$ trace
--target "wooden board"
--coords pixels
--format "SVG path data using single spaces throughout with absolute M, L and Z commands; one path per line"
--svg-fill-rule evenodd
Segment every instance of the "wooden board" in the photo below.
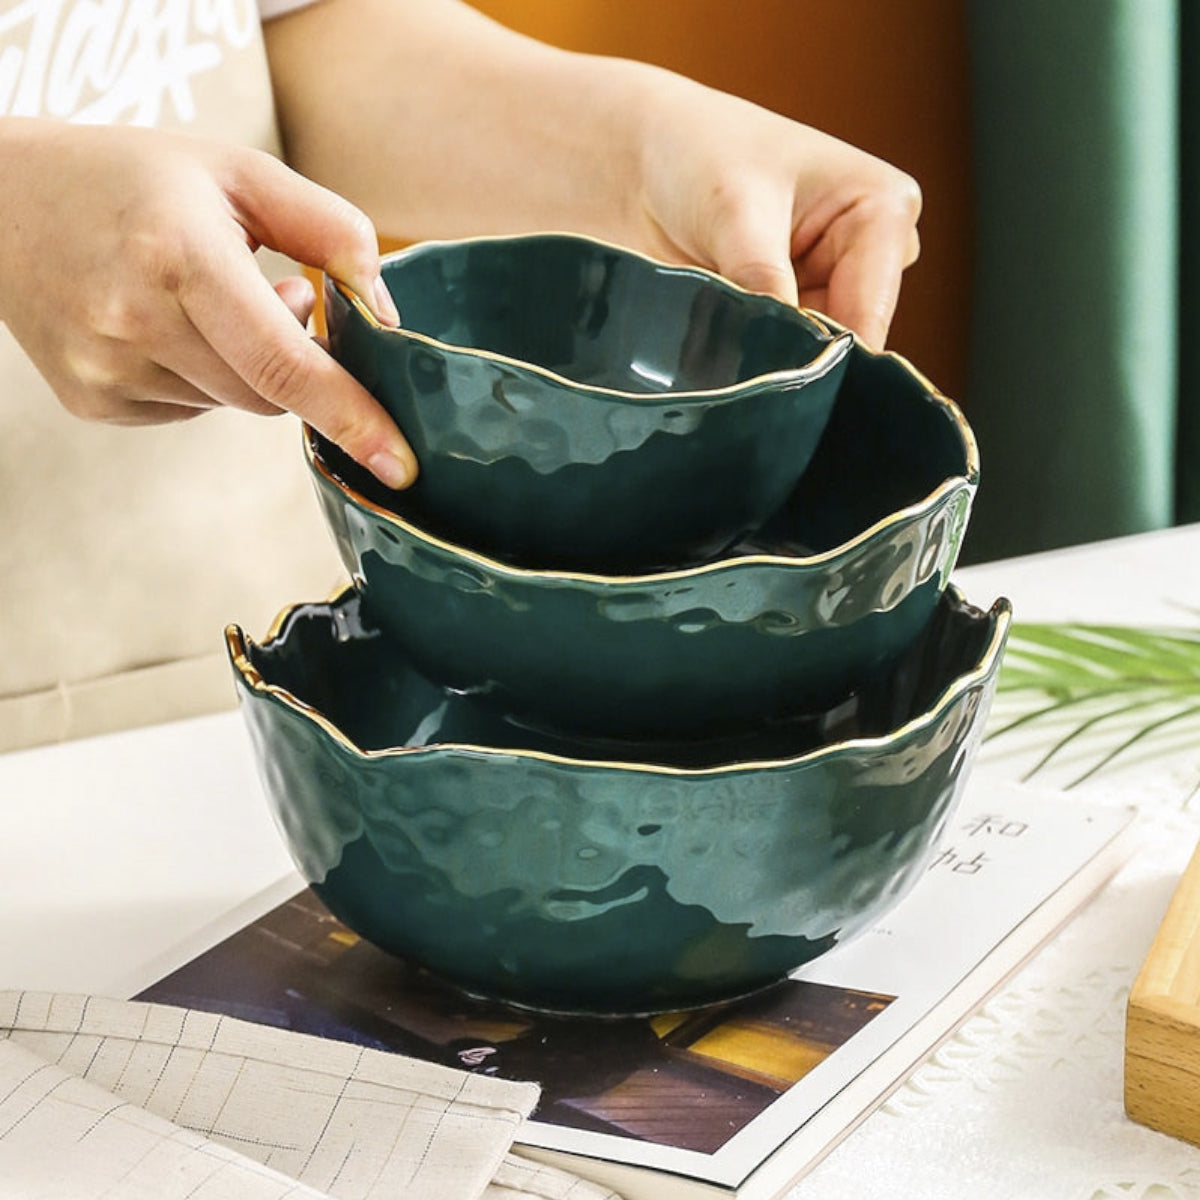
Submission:
M 1186 869 L 1131 992 L 1127 1012 L 1125 1047 L 1125 1107 L 1129 1116 L 1140 1123 L 1200 1146 L 1200 847 Z

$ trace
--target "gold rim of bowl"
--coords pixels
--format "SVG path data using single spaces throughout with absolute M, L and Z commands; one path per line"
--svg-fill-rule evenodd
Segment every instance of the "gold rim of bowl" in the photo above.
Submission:
M 558 386 L 597 396 L 653 406 L 703 399 L 717 399 L 756 390 L 777 382 L 821 378 L 848 354 L 856 335 L 843 328 L 832 329 L 827 319 L 811 309 L 792 307 L 767 293 L 753 292 L 704 267 L 667 263 L 638 251 L 605 240 L 570 232 L 549 231 L 534 233 L 423 240 L 381 257 L 384 266 L 423 249 L 484 243 L 513 242 L 544 237 L 560 238 L 608 249 L 639 260 L 665 272 L 708 279 L 728 292 L 767 301 L 801 314 L 817 326 L 817 332 L 827 334 L 832 339 L 814 359 L 801 366 L 764 373 L 739 382 L 712 389 L 671 390 L 664 392 L 636 392 L 579 382 L 543 366 L 486 349 L 457 345 L 414 330 L 382 325 L 357 293 L 338 279 L 330 277 L 334 286 L 372 328 L 386 335 L 397 335 L 447 353 L 495 362 L 526 371 Z
M 232 664 L 248 687 L 262 695 L 271 696 L 306 719 L 311 720 L 342 747 L 360 759 L 373 760 L 407 756 L 459 752 L 532 760 L 565 766 L 688 777 L 699 777 L 789 768 L 842 753 L 887 745 L 941 719 L 941 714 L 963 694 L 984 680 L 994 670 L 1007 638 L 1012 618 L 1011 602 L 999 596 L 986 613 L 968 602 L 962 592 L 951 585 L 953 594 L 976 611 L 995 621 L 989 642 L 975 667 L 955 677 L 928 708 L 886 734 L 836 741 L 789 758 L 744 761 L 699 768 L 675 767 L 662 764 L 584 758 L 528 749 L 495 747 L 472 743 L 448 742 L 419 747 L 403 746 L 364 751 L 323 713 L 278 685 L 267 683 L 249 659 L 248 640 L 241 627 L 231 623 L 224 632 Z M 261 646 L 265 649 L 279 634 L 290 615 L 305 604 L 301 602 L 284 607 L 275 617 Z M 334 604 L 354 589 L 352 584 L 338 588 L 325 603 Z
M 306 423 L 303 427 L 304 454 L 309 468 L 356 506 L 403 530 L 409 537 L 502 577 L 581 583 L 599 587 L 636 583 L 649 584 L 692 579 L 750 565 L 783 566 L 795 569 L 823 565 L 845 555 L 891 526 L 899 525 L 937 507 L 944 497 L 977 485 L 978 469 L 974 438 L 958 407 L 935 390 L 933 394 L 948 408 L 965 443 L 968 473 L 949 477 L 922 499 L 893 511 L 839 545 L 812 555 L 757 553 L 735 555 L 692 566 L 641 574 L 623 575 L 553 569 L 523 568 L 494 558 L 433 534 L 401 515 L 370 500 L 334 474 L 318 456 L 314 440 L 315 431 Z

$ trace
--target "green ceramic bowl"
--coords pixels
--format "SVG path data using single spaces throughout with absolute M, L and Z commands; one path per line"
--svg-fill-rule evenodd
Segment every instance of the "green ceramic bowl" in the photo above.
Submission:
M 950 588 L 918 642 L 895 668 L 826 713 L 721 745 L 655 746 L 639 763 L 621 759 L 624 747 L 540 736 L 475 699 L 438 688 L 419 675 L 396 643 L 368 622 L 352 589 L 329 603 L 300 605 L 285 612 L 261 646 L 232 626 L 226 634 L 239 694 L 270 804 L 298 868 L 337 917 L 369 940 L 470 992 L 549 1011 L 616 1015 L 671 1010 L 730 998 L 766 987 L 874 921 L 915 882 L 957 802 L 980 738 L 1010 622 L 1007 600 L 983 613 Z
M 958 409 L 899 358 L 869 352 L 856 343 L 825 434 L 809 468 L 782 509 L 737 551 L 700 567 L 640 576 L 524 570 L 454 544 L 407 515 L 406 497 L 396 497 L 313 431 L 306 431 L 306 448 L 321 504 L 345 564 L 375 619 L 399 641 L 418 669 L 442 685 L 489 694 L 506 708 L 549 727 L 620 735 L 709 737 L 823 707 L 897 658 L 924 627 L 955 563 L 979 475 L 974 440 Z
M 402 329 L 383 328 L 358 299 L 332 280 L 325 285 L 330 352 L 384 404 L 412 444 L 421 476 L 403 503 L 443 536 L 519 566 L 622 571 L 675 567 L 717 554 L 776 510 L 807 466 L 828 417 L 849 350 L 849 335 L 835 336 L 818 320 L 765 296 L 752 294 L 700 269 L 670 266 L 589 238 L 559 233 L 422 243 L 384 259 L 383 276 L 401 312 Z

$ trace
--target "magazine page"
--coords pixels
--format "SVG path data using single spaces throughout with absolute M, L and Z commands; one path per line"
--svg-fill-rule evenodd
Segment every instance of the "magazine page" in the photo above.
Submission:
M 1130 810 L 1097 806 L 1014 784 L 974 780 L 916 886 L 885 919 L 756 997 L 692 1012 L 618 1022 L 548 1017 L 470 998 L 362 941 L 334 919 L 307 889 L 271 910 L 144 991 L 139 998 L 215 1011 L 542 1086 L 542 1099 L 519 1139 L 530 1148 L 579 1156 L 578 1172 L 587 1174 L 585 1160 L 605 1160 L 707 1181 L 719 1188 L 734 1188 L 924 1020 L 997 946 L 1109 845 L 1131 821 Z M 910 1061 L 865 1094 L 879 1099 Z M 1047 932 L 1031 929 L 1022 957 L 1033 951 Z M 951 1030 L 923 1031 L 925 1051 Z M 839 1113 L 840 1126 L 862 1118 Z

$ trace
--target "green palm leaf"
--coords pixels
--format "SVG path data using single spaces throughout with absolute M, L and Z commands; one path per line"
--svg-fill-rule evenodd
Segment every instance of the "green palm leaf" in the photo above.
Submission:
M 1027 743 L 1038 738 L 1040 752 L 1024 777 L 1028 778 L 1052 764 L 1070 763 L 1075 773 L 1068 786 L 1078 784 L 1116 761 L 1127 760 L 1140 751 L 1150 755 L 1188 744 L 1200 744 L 1200 629 L 1179 628 L 1157 629 L 1105 625 L 1016 623 L 1010 635 L 987 736 L 990 742 L 1020 734 Z

